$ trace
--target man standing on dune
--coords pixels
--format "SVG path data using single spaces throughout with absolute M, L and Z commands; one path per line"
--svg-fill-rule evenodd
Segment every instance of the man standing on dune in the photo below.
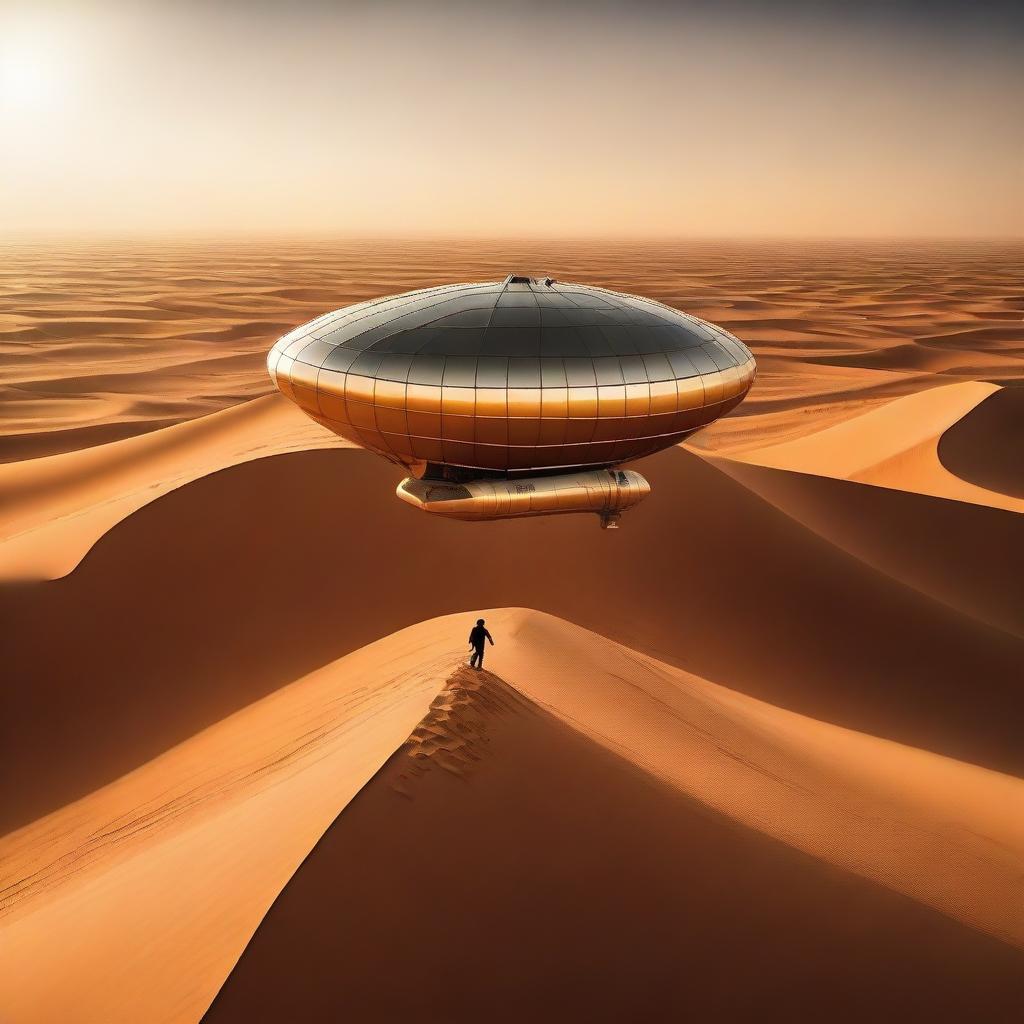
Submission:
M 478 619 L 476 624 L 472 629 L 469 635 L 469 643 L 475 651 L 470 659 L 470 666 L 475 668 L 482 669 L 485 638 L 493 647 L 494 642 L 490 634 L 485 627 L 485 619 Z

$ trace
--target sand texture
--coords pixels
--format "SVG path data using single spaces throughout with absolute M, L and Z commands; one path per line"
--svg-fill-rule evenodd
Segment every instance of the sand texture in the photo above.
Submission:
M 259 1012 L 327 1021 L 342 1005 L 358 1019 L 394 1019 L 417 1012 L 438 1020 L 494 1019 L 752 1019 L 804 1017 L 862 1021 L 878 1014 L 970 1013 L 1008 1021 L 1021 992 L 1021 953 L 926 909 L 931 889 L 951 912 L 950 899 L 986 905 L 1008 898 L 995 927 L 1019 927 L 1020 822 L 1007 812 L 1024 783 L 780 712 L 546 616 L 514 611 L 489 614 L 506 642 L 493 653 L 493 674 L 460 669 L 419 728 L 337 821 L 285 889 L 205 1019 L 243 1022 Z M 381 852 L 376 841 L 384 828 L 396 840 Z M 501 936 L 500 958 L 484 936 Z
M 1018 1020 L 1024 1000 L 1024 460 L 1024 248 L 991 243 L 575 244 L 297 242 L 222 246 L 152 243 L 5 247 L 0 272 L 0 622 L 4 696 L 0 820 L 0 1019 L 35 1024 L 231 1021 L 816 1020 Z M 653 491 L 612 533 L 582 515 L 475 525 L 428 516 L 395 500 L 400 470 L 327 434 L 272 391 L 262 360 L 277 335 L 327 309 L 440 281 L 492 279 L 529 271 L 647 294 L 722 324 L 754 350 L 760 376 L 744 404 L 685 445 L 638 462 Z M 480 614 L 496 637 L 482 673 L 465 667 L 465 635 Z

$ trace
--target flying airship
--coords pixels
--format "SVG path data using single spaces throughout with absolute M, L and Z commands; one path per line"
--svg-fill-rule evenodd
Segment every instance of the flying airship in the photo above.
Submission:
M 398 497 L 421 510 L 462 520 L 487 520 L 559 513 L 595 512 L 605 528 L 617 526 L 620 515 L 650 494 L 647 479 L 622 465 L 675 444 L 732 410 L 745 397 L 756 375 L 754 359 L 744 344 L 723 329 L 658 302 L 597 287 L 512 274 L 500 282 L 445 285 L 372 300 L 327 313 L 281 337 L 268 354 L 268 370 L 278 389 L 324 427 L 404 468 L 409 475 L 397 485 Z

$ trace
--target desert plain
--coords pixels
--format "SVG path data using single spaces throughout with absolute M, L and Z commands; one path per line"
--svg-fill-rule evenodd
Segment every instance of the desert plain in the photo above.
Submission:
M 993 242 L 155 242 L 6 243 L 0 250 L 0 614 L 4 701 L 0 817 L 0 1021 L 75 1024 L 295 1021 L 1021 1020 L 1024 984 L 1024 245 Z M 392 493 L 402 471 L 328 434 L 272 390 L 264 356 L 277 337 L 325 310 L 441 282 L 502 279 L 508 272 L 545 274 L 645 295 L 713 321 L 743 339 L 758 360 L 755 388 L 731 416 L 639 465 L 653 493 L 612 532 L 583 515 L 478 524 L 435 519 L 402 505 Z M 496 638 L 481 673 L 466 668 L 466 633 L 480 615 Z

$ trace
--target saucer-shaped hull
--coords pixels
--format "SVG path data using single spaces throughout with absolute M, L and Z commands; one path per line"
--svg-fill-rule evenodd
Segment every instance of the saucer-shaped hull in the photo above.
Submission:
M 410 469 L 414 475 L 481 475 L 519 476 L 550 469 L 611 466 L 666 448 L 733 409 L 747 393 L 756 372 L 750 350 L 726 331 L 654 301 L 588 286 L 512 277 L 504 282 L 445 286 L 367 302 L 324 315 L 283 337 L 269 353 L 268 368 L 279 389 L 319 422 L 335 432 Z
M 650 485 L 644 477 L 634 471 L 616 470 L 582 470 L 573 473 L 511 479 L 481 479 L 460 483 L 426 479 L 407 478 L 398 485 L 396 492 L 401 499 L 421 510 L 461 520 L 488 520 L 563 513 L 595 512 L 606 526 L 614 526 L 620 514 L 637 504 L 650 493 Z

